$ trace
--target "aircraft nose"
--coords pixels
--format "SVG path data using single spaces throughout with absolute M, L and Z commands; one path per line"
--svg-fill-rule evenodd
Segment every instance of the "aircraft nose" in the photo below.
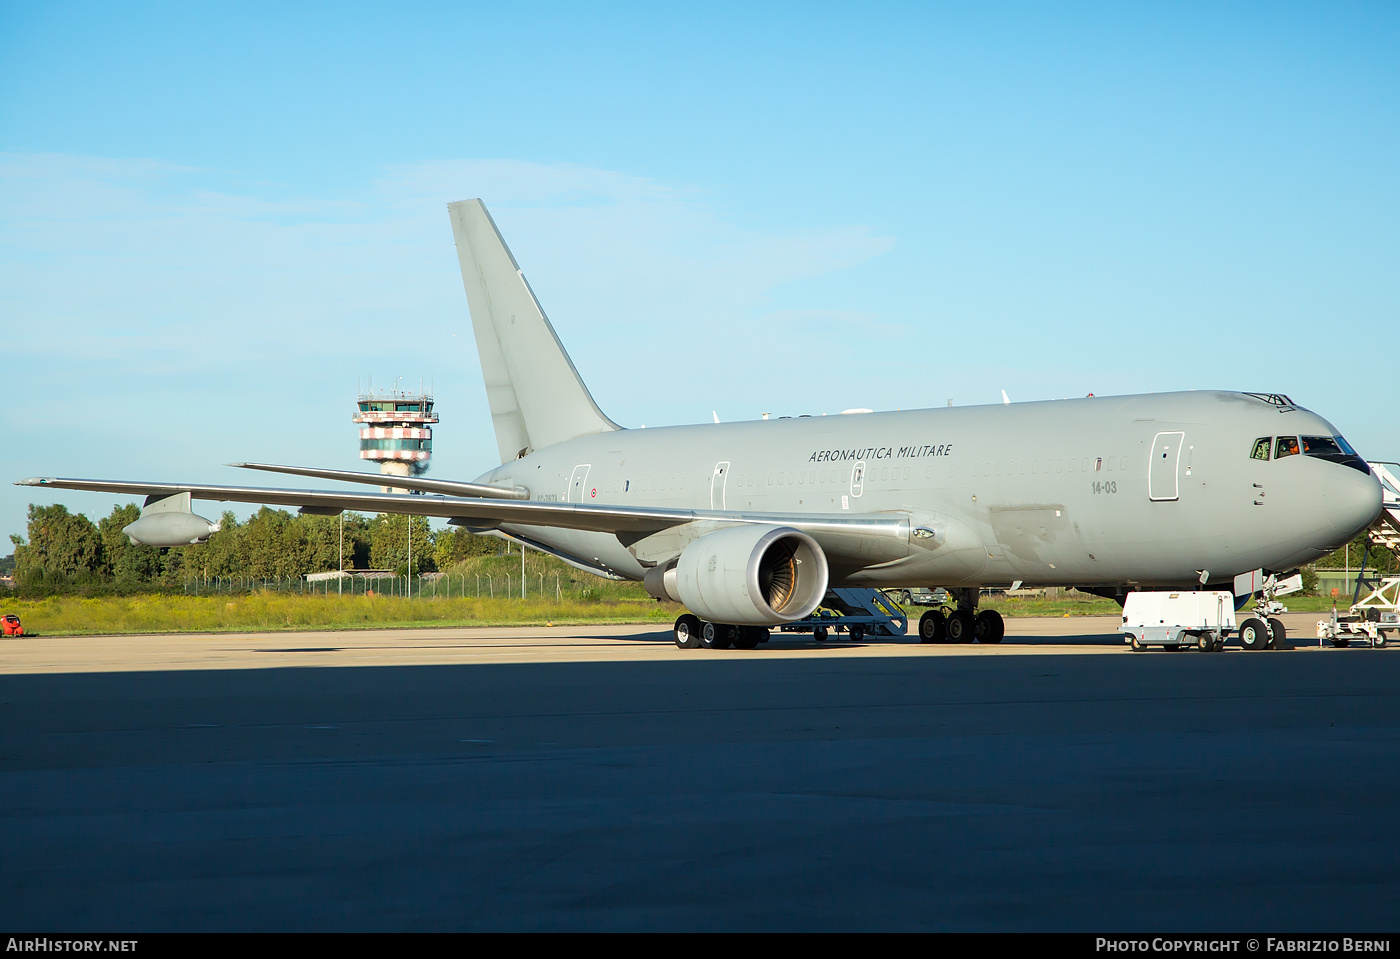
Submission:
M 1375 475 L 1348 468 L 1340 468 L 1330 477 L 1324 494 L 1328 521 L 1336 529 L 1350 539 L 1371 525 L 1380 513 L 1382 500 L 1381 486 Z

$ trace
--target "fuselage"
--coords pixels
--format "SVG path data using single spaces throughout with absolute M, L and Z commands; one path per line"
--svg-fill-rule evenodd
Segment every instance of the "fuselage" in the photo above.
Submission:
M 1287 570 L 1327 554 L 1370 524 L 1380 510 L 1380 486 L 1356 457 L 1316 456 L 1317 442 L 1277 458 L 1279 438 L 1340 437 L 1328 421 L 1281 398 L 1229 392 L 1186 392 L 615 431 L 580 437 L 524 456 L 484 474 L 478 482 L 526 487 L 532 500 L 767 513 L 907 515 L 912 528 L 923 525 L 943 531 L 936 549 L 911 541 L 893 550 L 883 542 L 866 557 L 832 562 L 832 585 L 901 586 L 969 586 L 1016 582 L 1046 585 L 1185 585 L 1198 583 L 1202 570 L 1217 584 L 1252 569 Z M 505 526 L 501 528 L 627 578 L 641 579 L 646 569 L 615 535 L 550 528 Z M 1257 456 L 1264 440 L 1270 456 Z

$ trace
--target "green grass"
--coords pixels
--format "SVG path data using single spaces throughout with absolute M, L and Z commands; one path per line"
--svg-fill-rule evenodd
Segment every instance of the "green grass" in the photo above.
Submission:
M 6 603 L 5 610 L 19 615 L 27 632 L 45 636 L 182 632 L 228 632 L 440 626 L 473 626 L 598 623 L 670 623 L 680 613 L 677 607 L 650 599 L 555 600 L 483 599 L 410 599 L 376 596 L 320 596 L 260 592 L 233 596 L 183 596 L 155 595 L 93 598 L 63 597 Z
M 164 594 L 95 597 L 57 596 L 39 600 L 5 600 L 0 611 L 19 614 L 28 632 L 46 636 L 183 632 L 234 632 L 441 626 L 445 627 L 554 624 L 669 623 L 683 610 L 675 604 L 655 602 L 639 584 L 607 580 L 578 571 L 552 558 L 531 553 L 526 554 L 527 599 L 520 599 L 520 555 L 468 559 L 449 570 L 449 580 L 439 580 L 435 598 L 430 587 L 412 600 L 390 595 L 338 595 L 332 582 L 328 594 L 271 591 L 227 592 L 198 595 Z M 1121 608 L 1112 600 L 1066 590 L 1060 597 L 993 597 L 982 602 L 1009 617 L 1118 616 Z M 1291 611 L 1324 612 L 1331 609 L 1331 597 L 1284 597 Z M 1339 610 L 1350 607 L 1350 596 L 1337 599 Z M 922 607 L 909 607 L 911 621 L 923 613 Z
M 1121 607 L 1114 600 L 1067 590 L 1064 596 L 1056 599 L 1033 597 L 983 597 L 980 607 L 996 609 L 1005 618 L 1027 617 L 1108 616 L 1121 616 Z

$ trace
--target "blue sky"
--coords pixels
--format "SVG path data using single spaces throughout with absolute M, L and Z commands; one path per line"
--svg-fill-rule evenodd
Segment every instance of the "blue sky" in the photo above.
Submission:
M 0 413 L 6 468 L 0 490 L 0 533 L 23 533 L 26 503 L 61 501 L 96 518 L 115 500 L 74 492 L 43 500 L 9 482 L 32 474 L 241 483 L 223 464 L 241 459 L 358 468 L 352 410 L 357 380 L 432 382 L 440 402 L 433 475 L 468 478 L 494 465 L 492 436 L 444 205 L 483 197 L 602 408 L 624 426 L 866 408 L 908 408 L 1112 393 L 1211 388 L 1281 391 L 1330 418 L 1366 457 L 1399 460 L 1392 350 L 1400 309 L 1400 8 L 1393 4 L 968 4 L 562 5 L 316 5 L 66 4 L 0 3 L 0 344 L 9 386 Z

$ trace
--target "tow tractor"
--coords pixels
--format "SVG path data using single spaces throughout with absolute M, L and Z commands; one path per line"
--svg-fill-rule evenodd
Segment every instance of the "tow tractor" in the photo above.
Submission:
M 1352 605 L 1347 613 L 1339 614 L 1334 603 L 1330 618 L 1317 622 L 1318 641 L 1327 640 L 1333 647 L 1346 648 L 1354 638 L 1362 639 L 1374 648 L 1387 646 L 1390 633 L 1400 633 L 1400 576 L 1383 577 L 1369 595 L 1359 599 L 1367 560 L 1376 550 L 1387 550 L 1400 557 L 1400 464 L 1380 462 L 1369 463 L 1382 488 L 1382 512 L 1369 531 Z

